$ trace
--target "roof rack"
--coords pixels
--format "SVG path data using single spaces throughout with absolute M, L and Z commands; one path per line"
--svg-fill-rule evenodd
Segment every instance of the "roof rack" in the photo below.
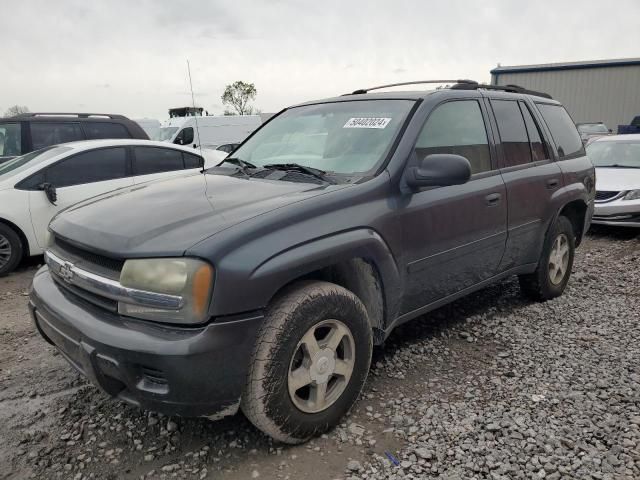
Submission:
M 367 88 L 368 89 L 360 89 L 356 90 L 349 94 L 344 94 L 347 95 L 365 94 L 372 90 L 376 90 L 391 87 L 420 84 L 435 84 L 440 83 L 463 84 L 478 84 L 472 80 L 457 79 L 455 80 L 428 80 L 414 81 L 398 83 L 389 84 Z
M 456 90 L 469 90 L 480 89 L 501 91 L 539 96 L 545 98 L 552 99 L 552 96 L 546 93 L 530 90 L 520 86 L 511 84 L 502 86 L 498 85 L 492 85 L 480 84 L 476 82 L 460 82 L 449 87 Z
M 517 85 L 508 85 L 502 86 L 481 84 L 475 81 L 466 79 L 458 79 L 456 80 L 423 80 L 389 84 L 362 89 L 358 89 L 347 95 L 365 94 L 371 91 L 391 87 L 420 84 L 436 84 L 438 83 L 453 84 L 448 88 L 458 90 L 475 90 L 479 89 L 503 91 L 507 92 L 533 95 L 542 97 L 552 99 L 551 95 L 541 92 L 533 91 Z
M 90 113 L 83 113 L 61 112 L 29 112 L 17 115 L 14 117 L 23 118 L 44 117 L 48 117 L 52 116 L 57 117 L 68 117 L 87 118 L 96 117 L 100 118 L 121 119 L 126 119 L 126 117 L 122 115 L 116 114 Z

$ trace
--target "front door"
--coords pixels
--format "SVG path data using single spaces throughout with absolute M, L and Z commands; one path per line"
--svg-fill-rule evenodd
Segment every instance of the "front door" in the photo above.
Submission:
M 125 147 L 115 147 L 84 152 L 56 163 L 48 167 L 40 174 L 42 183 L 49 183 L 56 188 L 57 200 L 53 206 L 44 191 L 37 189 L 29 190 L 29 206 L 31 218 L 37 241 L 41 248 L 46 248 L 46 234 L 48 226 L 53 216 L 63 209 L 90 198 L 119 188 L 133 185 L 133 179 L 129 172 L 127 156 Z
M 448 101 L 438 106 L 430 115 L 419 136 L 414 151 L 418 159 L 434 153 L 446 153 L 464 156 L 471 162 L 473 176 L 465 185 L 430 188 L 411 194 L 400 212 L 405 256 L 407 287 L 401 314 L 407 314 L 481 282 L 495 275 L 504 251 L 506 238 L 507 204 L 505 186 L 492 157 L 485 122 L 486 113 L 478 99 Z

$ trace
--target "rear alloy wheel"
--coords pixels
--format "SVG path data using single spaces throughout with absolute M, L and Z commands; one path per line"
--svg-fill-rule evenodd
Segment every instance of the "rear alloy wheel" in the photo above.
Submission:
M 0 223 L 0 276 L 4 276 L 14 270 L 22 258 L 23 252 L 22 244 L 19 237 L 14 230 L 4 224 Z
M 537 268 L 533 273 L 519 276 L 521 291 L 529 298 L 540 301 L 548 300 L 560 296 L 565 289 L 570 277 L 575 253 L 575 236 L 572 224 L 567 217 L 560 216 L 550 228 L 545 240 Z
M 335 284 L 317 281 L 306 281 L 288 288 L 269 306 L 266 317 L 258 335 L 250 363 L 249 372 L 241 403 L 242 409 L 248 419 L 258 428 L 278 441 L 291 444 L 300 443 L 335 426 L 348 411 L 356 400 L 364 384 L 370 365 L 373 341 L 371 328 L 365 307 L 353 293 Z

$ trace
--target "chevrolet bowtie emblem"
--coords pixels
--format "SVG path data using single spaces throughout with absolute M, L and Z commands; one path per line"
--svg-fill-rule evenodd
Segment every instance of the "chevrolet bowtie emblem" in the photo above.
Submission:
M 73 279 L 74 275 L 73 268 L 73 264 L 69 262 L 65 262 L 65 263 L 61 265 L 59 270 L 59 274 L 64 281 L 70 284 Z

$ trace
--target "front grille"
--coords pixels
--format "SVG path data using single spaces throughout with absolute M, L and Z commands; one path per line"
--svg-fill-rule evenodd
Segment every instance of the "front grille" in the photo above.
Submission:
M 58 277 L 58 275 L 53 274 L 52 277 L 58 286 L 67 294 L 73 296 L 71 297 L 79 298 L 94 305 L 115 313 L 118 313 L 118 303 L 114 300 L 100 296 L 88 291 L 67 283 Z
M 596 191 L 595 200 L 596 201 L 603 202 L 609 200 L 611 200 L 618 196 L 620 192 L 618 191 Z
M 70 261 L 87 270 L 98 274 L 105 275 L 113 279 L 118 279 L 124 264 L 124 260 L 112 258 L 97 254 L 78 247 L 60 238 L 55 237 L 53 246 L 53 250 L 61 255 L 58 255 L 65 260 Z

